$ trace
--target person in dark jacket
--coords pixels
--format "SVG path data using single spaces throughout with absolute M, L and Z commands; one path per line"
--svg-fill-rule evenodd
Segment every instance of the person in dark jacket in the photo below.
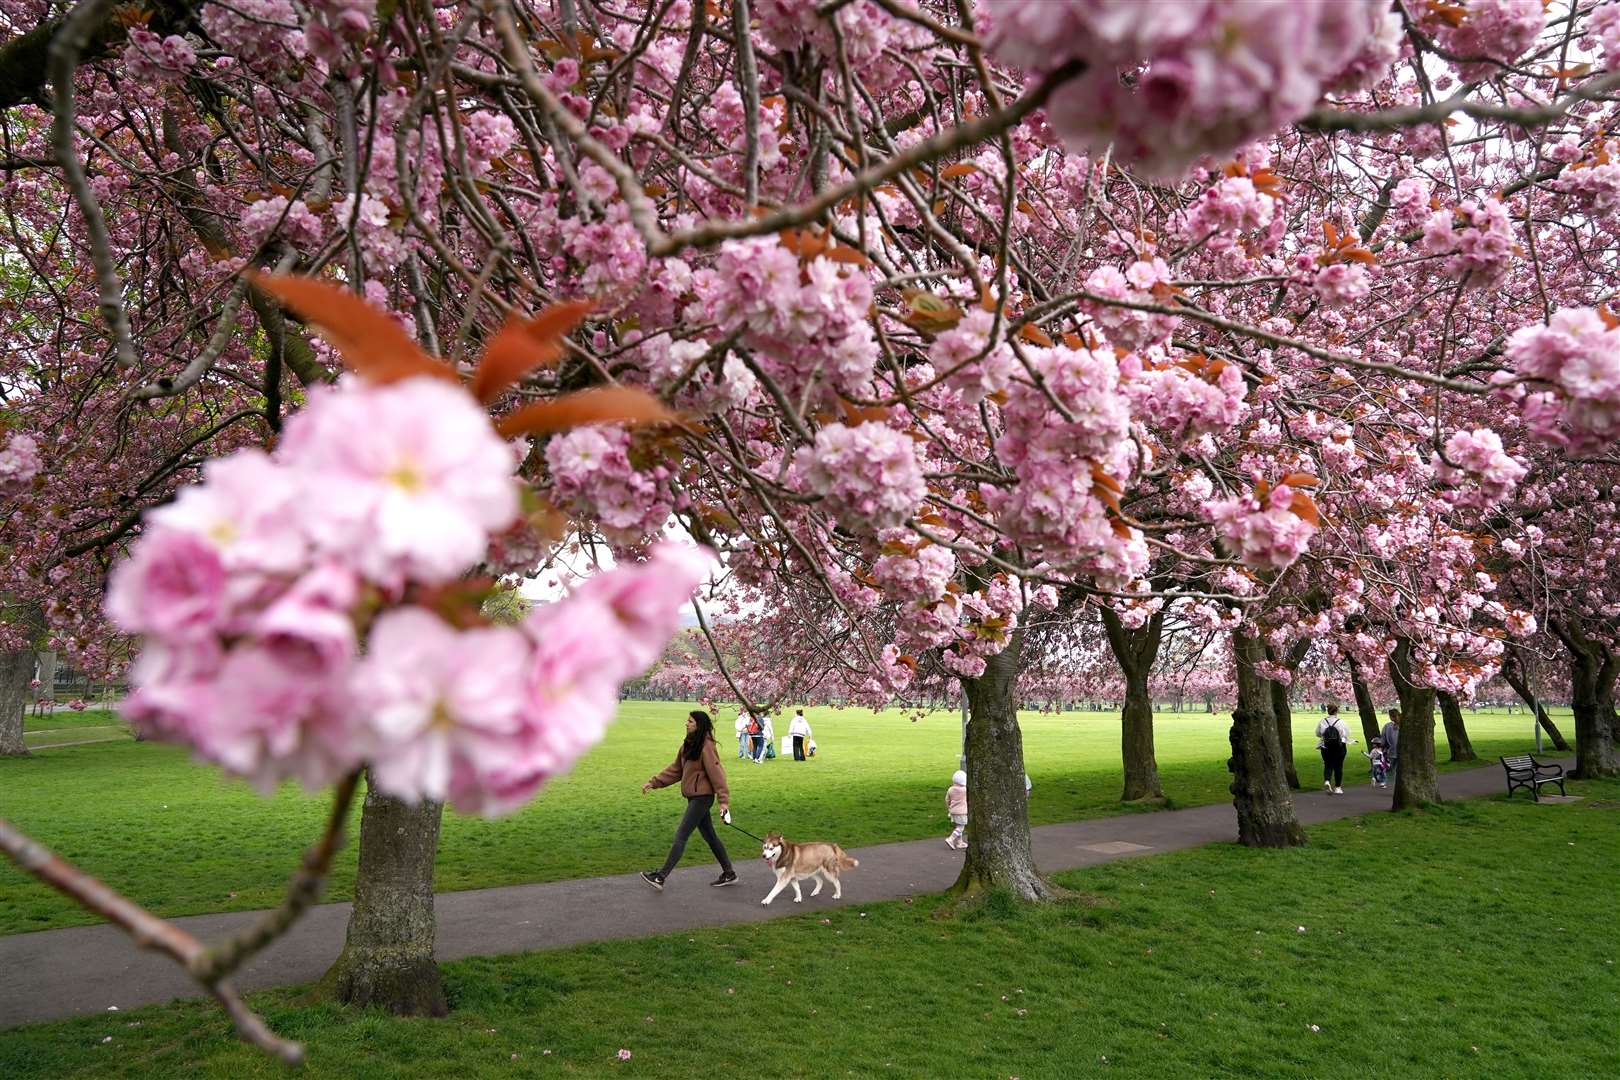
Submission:
M 1393 786 L 1398 765 L 1401 712 L 1398 708 L 1391 708 L 1388 714 L 1390 719 L 1383 727 L 1380 734 L 1383 741 L 1388 770 L 1387 775 L 1387 783 Z
M 706 711 L 693 710 L 686 721 L 686 735 L 674 761 L 642 786 L 643 793 L 679 782 L 687 807 L 678 826 L 668 857 L 660 869 L 643 871 L 640 877 L 658 892 L 679 861 L 692 831 L 698 829 L 721 865 L 721 876 L 711 883 L 714 887 L 728 886 L 737 882 L 737 876 L 711 820 L 711 810 L 717 799 L 722 817 L 729 812 L 729 790 L 714 738 L 712 719 Z

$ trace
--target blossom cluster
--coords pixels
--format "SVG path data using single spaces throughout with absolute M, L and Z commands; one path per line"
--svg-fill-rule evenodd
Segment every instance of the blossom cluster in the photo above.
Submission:
M 824 395 L 834 391 L 856 396 L 871 378 L 879 352 L 868 314 L 874 297 L 867 274 L 821 255 L 802 264 L 800 258 L 775 236 L 726 242 L 713 266 L 693 273 L 693 287 L 699 298 L 689 314 L 695 322 L 718 322 L 725 331 L 742 330 L 741 344 L 755 353 L 761 369 L 797 401 L 808 389 Z
M 832 514 L 846 527 L 861 533 L 898 526 L 917 509 L 927 492 L 926 481 L 911 438 L 881 422 L 866 421 L 856 425 L 831 425 L 818 430 L 813 446 L 800 448 L 793 461 L 803 486 L 823 498 Z
M 12 498 L 28 490 L 42 467 L 37 443 L 30 435 L 15 432 L 9 437 L 0 453 L 0 498 Z
M 1056 91 L 1047 112 L 1059 135 L 1098 153 L 1111 142 L 1120 158 L 1154 177 L 1175 178 L 1204 155 L 1224 156 L 1243 144 L 1298 119 L 1320 99 L 1324 87 L 1355 67 L 1347 77 L 1355 84 L 1379 81 L 1375 62 L 1391 53 L 1387 5 L 1379 0 L 1298 0 L 1284 5 L 1232 0 L 1189 0 L 1155 4 L 1148 15 L 1139 0 L 1010 0 L 994 7 L 996 49 L 1009 63 L 1042 72 L 1074 58 L 1087 62 L 1086 71 Z
M 599 737 L 615 708 L 618 685 L 658 657 L 707 561 L 693 549 L 660 547 L 649 564 L 624 566 L 590 579 L 565 600 L 536 609 L 520 626 L 485 626 L 458 596 L 458 583 L 481 562 L 494 534 L 510 526 L 519 508 L 514 454 L 469 395 L 443 381 L 419 377 L 383 387 L 356 382 L 312 394 L 273 455 L 251 448 L 209 462 L 202 481 L 147 515 L 145 531 L 110 578 L 106 610 L 121 630 L 145 636 L 123 712 L 148 735 L 189 744 L 200 756 L 267 788 L 288 777 L 319 786 L 368 763 L 376 787 L 405 800 L 448 800 L 462 810 L 494 814 L 516 808 Z
M 169 84 L 182 82 L 197 60 L 196 52 L 183 37 L 176 35 L 160 38 L 152 32 L 138 28 L 128 30 L 128 42 L 124 54 L 125 70 L 130 77 L 145 82 Z
M 1506 452 L 1500 436 L 1490 428 L 1453 433 L 1445 442 L 1443 455 L 1437 453 L 1433 460 L 1437 479 L 1449 486 L 1444 495 L 1452 505 L 1489 509 L 1510 497 L 1527 470 L 1520 462 Z
M 659 463 L 640 470 L 632 460 L 632 432 L 624 425 L 589 425 L 558 435 L 546 443 L 545 458 L 553 489 L 563 504 L 596 522 L 611 542 L 632 545 L 645 536 L 658 534 L 673 509 L 669 493 L 667 467 Z
M 1155 257 L 1149 260 L 1138 260 L 1123 272 L 1112 266 L 1102 265 L 1093 270 L 1085 282 L 1085 290 L 1108 300 L 1121 300 L 1142 304 L 1155 304 L 1167 298 L 1171 280 L 1169 268 L 1161 258 Z M 1173 316 L 1097 301 L 1087 301 L 1082 307 L 1103 329 L 1111 343 L 1127 350 L 1135 350 L 1167 341 L 1179 321 Z
M 1455 210 L 1435 210 L 1423 225 L 1421 246 L 1429 254 L 1445 256 L 1444 269 L 1449 276 L 1460 280 L 1465 278 L 1470 286 L 1483 287 L 1495 284 L 1506 274 L 1513 252 L 1513 236 L 1506 207 L 1493 197 L 1478 201 L 1465 199 Z
M 1533 434 L 1580 454 L 1598 451 L 1620 436 L 1620 330 L 1598 311 L 1590 308 L 1570 308 L 1557 311 L 1547 325 L 1531 325 L 1515 331 L 1509 338 L 1506 355 L 1515 366 L 1515 376 L 1548 388 L 1525 395 L 1521 408 Z
M 1470 81 L 1484 79 L 1500 72 L 1503 65 L 1511 63 L 1532 45 L 1546 23 L 1546 7 L 1541 0 L 1468 0 L 1459 19 L 1441 19 L 1435 31 L 1435 39 L 1440 46 L 1457 59 L 1455 63 L 1459 76 Z
M 1137 419 L 1174 444 L 1225 431 L 1247 416 L 1246 388 L 1241 367 L 1216 361 L 1196 369 L 1176 363 L 1134 373 L 1123 385 Z
M 1279 484 L 1264 495 L 1258 492 L 1210 502 L 1205 509 L 1221 539 L 1238 559 L 1256 569 L 1281 570 L 1292 564 L 1304 551 L 1317 530 L 1317 525 L 1294 510 L 1295 490 L 1286 484 Z

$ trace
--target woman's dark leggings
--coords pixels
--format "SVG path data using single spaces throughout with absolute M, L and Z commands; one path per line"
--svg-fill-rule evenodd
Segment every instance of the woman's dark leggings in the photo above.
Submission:
M 694 829 L 699 830 L 725 872 L 732 872 L 732 864 L 711 820 L 710 813 L 715 797 L 711 794 L 688 797 L 686 810 L 677 829 L 671 849 L 665 863 L 659 872 L 661 877 L 667 877 L 673 870 L 681 858 L 690 835 Z
M 1324 781 L 1332 784 L 1336 787 L 1342 787 L 1343 777 L 1343 768 L 1347 753 L 1347 747 L 1341 743 L 1335 747 L 1325 746 L 1321 749 L 1324 766 Z

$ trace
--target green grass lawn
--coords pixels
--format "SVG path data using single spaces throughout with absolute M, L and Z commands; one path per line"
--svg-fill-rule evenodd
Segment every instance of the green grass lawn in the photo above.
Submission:
M 0 815 L 158 913 L 172 915 L 259 908 L 277 903 L 302 851 L 320 829 L 326 802 L 289 786 L 267 799 L 171 746 L 120 740 L 44 751 L 27 759 L 0 761 Z M 626 703 L 605 742 L 523 811 L 495 822 L 446 813 L 437 869 L 437 889 L 447 891 L 633 871 L 661 861 L 681 807 L 673 789 L 640 795 L 639 785 L 674 756 L 687 706 L 676 703 Z M 792 836 L 835 838 L 849 847 L 947 833 L 942 796 L 959 755 L 960 715 L 940 712 L 914 723 L 899 712 L 810 711 L 820 753 L 806 764 L 783 757 L 756 767 L 724 752 L 738 825 L 759 834 L 776 827 Z M 1023 717 L 1033 820 L 1039 824 L 1121 813 L 1117 714 L 1030 714 Z M 1157 717 L 1158 757 L 1165 789 L 1177 806 L 1227 801 L 1227 715 L 1165 713 Z M 0 934 L 87 923 L 92 917 L 8 865 L 0 865 Z M 1476 747 L 1484 760 L 1533 745 L 1528 715 L 1480 712 L 1467 716 Z M 1314 715 L 1296 717 L 1296 752 L 1305 783 L 1315 784 Z M 352 893 L 356 848 L 352 843 L 337 861 L 327 897 L 346 900 Z M 1367 774 L 1357 746 L 1352 748 L 1348 779 L 1362 782 Z M 688 862 L 712 859 L 699 841 L 688 847 Z M 722 828 L 746 850 L 753 842 Z
M 112 709 L 88 708 L 82 712 L 64 708 L 43 715 L 26 715 L 24 722 L 24 743 L 30 747 L 56 747 L 97 740 L 123 739 L 133 741 L 129 729 Z
M 1620 782 L 1571 784 L 1584 801 L 1554 806 L 1492 796 L 1417 814 L 1376 814 L 1315 827 L 1308 848 L 1277 852 L 1218 845 L 1056 875 L 1088 899 L 1031 911 L 995 903 L 947 918 L 938 897 L 856 906 L 776 922 L 446 965 L 453 1014 L 443 1020 L 405 1020 L 307 1002 L 293 989 L 253 998 L 276 1031 L 308 1042 L 310 1078 L 689 1077 L 695 1076 L 977 1078 L 1388 1077 L 1595 1078 L 1620 1074 L 1620 943 L 1614 933 L 1615 866 L 1620 859 Z M 79 1077 L 281 1078 L 283 1069 L 232 1039 L 226 1019 L 210 1004 L 186 1003 L 17 1029 L 0 1036 L 0 1075 L 15 1080 Z

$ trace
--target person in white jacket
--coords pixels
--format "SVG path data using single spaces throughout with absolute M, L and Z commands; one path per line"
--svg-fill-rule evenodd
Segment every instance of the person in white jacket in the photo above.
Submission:
M 735 732 L 738 742 L 738 751 L 737 755 L 740 759 L 749 757 L 748 748 L 749 738 L 747 733 L 748 721 L 748 714 L 744 708 L 739 707 L 735 722 Z
M 1345 794 L 1342 787 L 1343 769 L 1348 747 L 1356 741 L 1350 735 L 1348 727 L 1339 716 L 1337 704 L 1329 704 L 1327 708 L 1327 715 L 1317 724 L 1316 733 L 1319 740 L 1317 746 L 1322 755 L 1324 770 L 1324 788 L 1331 794 Z
M 792 742 L 793 756 L 794 761 L 806 761 L 806 751 L 812 731 L 802 709 L 796 710 L 790 725 L 789 734 Z
M 761 763 L 765 760 L 768 754 L 774 750 L 774 727 L 772 718 L 767 714 L 762 718 L 763 738 L 759 754 L 756 760 Z

